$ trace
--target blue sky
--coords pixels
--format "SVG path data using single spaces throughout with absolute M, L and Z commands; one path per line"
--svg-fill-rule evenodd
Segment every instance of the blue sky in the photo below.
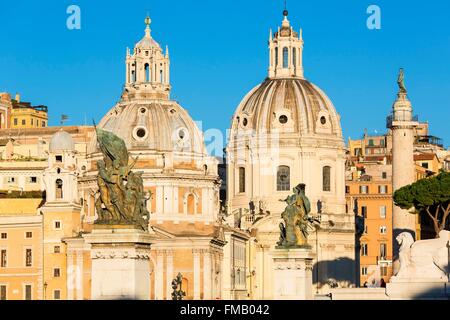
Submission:
M 224 131 L 229 127 L 232 115 L 243 96 L 266 77 L 268 59 L 267 42 L 270 28 L 276 29 L 282 21 L 283 0 L 183 1 L 179 0 L 149 1 L 63 0 L 47 1 L 3 1 L 0 5 L 0 91 L 20 92 L 23 100 L 48 105 L 50 109 L 50 125 L 57 125 L 62 113 L 69 115 L 68 125 L 90 123 L 93 118 L 97 121 L 119 100 L 125 76 L 124 58 L 127 46 L 131 48 L 144 35 L 144 17 L 148 11 L 152 19 L 152 35 L 162 45 L 170 45 L 172 97 L 188 110 L 194 120 L 203 120 L 203 129 L 218 128 Z M 290 22 L 296 30 L 303 28 L 305 44 L 304 58 L 305 76 L 328 94 L 341 116 L 345 139 L 361 137 L 366 127 L 369 133 L 385 132 L 385 117 L 389 113 L 397 91 L 396 79 L 399 66 L 406 69 L 406 83 L 415 111 L 422 120 L 430 123 L 432 133 L 444 139 L 446 145 L 450 145 L 450 133 L 448 127 L 450 116 L 450 27 L 448 23 L 449 1 L 437 0 L 431 2 L 399 0 L 294 1 L 290 0 L 288 4 Z M 67 30 L 66 25 L 66 9 L 71 3 L 81 7 L 81 30 Z M 366 27 L 367 9 L 373 3 L 381 8 L 382 30 L 370 30 Z

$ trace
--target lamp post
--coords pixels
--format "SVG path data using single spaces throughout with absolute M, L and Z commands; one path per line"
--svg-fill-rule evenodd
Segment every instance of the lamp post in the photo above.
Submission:
M 44 282 L 43 286 L 44 290 L 44 300 L 46 300 L 46 290 L 48 285 L 47 282 Z
M 173 290 L 172 295 L 172 300 L 182 300 L 186 295 L 187 294 L 183 291 L 182 290 L 182 274 L 180 273 L 179 272 L 177 276 L 172 282 L 172 286 Z

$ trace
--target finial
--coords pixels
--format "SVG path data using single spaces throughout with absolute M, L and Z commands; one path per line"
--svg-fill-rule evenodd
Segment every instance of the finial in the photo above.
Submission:
M 288 15 L 287 4 L 287 0 L 284 0 L 284 9 L 283 14 L 286 18 Z
M 148 14 L 147 15 L 144 22 L 145 22 L 146 26 L 145 32 L 146 36 L 150 37 L 150 30 L 151 32 L 150 28 L 151 20 Z
M 270 29 L 269 34 L 269 41 L 272 41 L 273 39 L 273 34 L 272 29 Z
M 399 74 L 397 82 L 399 87 L 399 93 L 402 94 L 406 94 L 407 92 L 407 90 L 405 86 L 404 79 L 404 69 L 402 68 L 400 68 Z

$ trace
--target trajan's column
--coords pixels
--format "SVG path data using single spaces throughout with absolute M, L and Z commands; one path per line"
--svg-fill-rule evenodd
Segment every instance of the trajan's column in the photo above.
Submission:
M 392 152 L 392 166 L 393 192 L 406 185 L 412 184 L 415 180 L 414 156 L 413 151 L 415 135 L 415 130 L 419 123 L 414 119 L 412 106 L 407 96 L 407 91 L 404 82 L 404 73 L 402 68 L 398 78 L 399 91 L 393 106 L 392 114 L 388 117 L 387 126 L 392 132 L 393 141 Z M 416 219 L 415 215 L 394 205 L 393 210 L 393 254 L 394 258 L 393 269 L 395 275 L 399 269 L 398 254 L 398 245 L 395 239 L 399 234 L 406 231 L 412 234 L 414 239 L 416 239 L 415 235 Z

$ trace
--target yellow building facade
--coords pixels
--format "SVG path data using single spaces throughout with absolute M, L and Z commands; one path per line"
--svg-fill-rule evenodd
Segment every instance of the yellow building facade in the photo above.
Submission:
M 23 129 L 34 128 L 41 128 L 47 127 L 48 123 L 48 108 L 45 106 L 33 106 L 28 102 L 20 102 L 20 96 L 16 94 L 16 99 L 12 101 L 10 125 L 11 128 Z

